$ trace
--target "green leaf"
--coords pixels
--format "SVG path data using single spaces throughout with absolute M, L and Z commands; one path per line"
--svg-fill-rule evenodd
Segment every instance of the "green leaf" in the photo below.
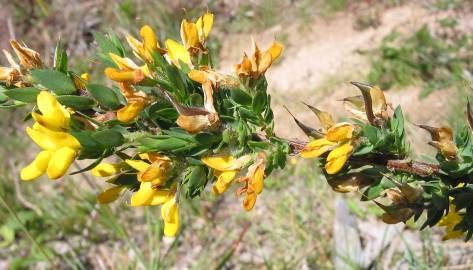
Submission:
M 99 164 L 100 164 L 104 157 L 104 155 L 102 155 L 90 164 L 84 168 L 81 169 L 77 171 L 71 173 L 68 175 L 73 175 L 85 172 L 91 170 L 97 166 Z M 105 155 L 105 152 L 104 153 Z
M 14 242 L 15 234 L 15 232 L 11 227 L 4 225 L 1 227 L 0 228 L 0 249 L 4 248 L 8 246 Z
M 123 144 L 124 143 L 124 139 L 123 135 L 119 132 L 114 130 L 108 129 L 109 130 L 104 130 L 96 132 L 92 134 L 92 138 L 94 139 L 102 145 L 109 148 L 119 146 Z
M 58 41 L 55 49 L 54 60 L 55 66 L 55 70 L 66 74 L 68 70 L 68 58 L 67 54 L 62 45 L 60 41 Z
M 106 107 L 111 109 L 115 109 L 119 107 L 121 105 L 120 101 L 115 92 L 111 89 L 107 87 L 101 85 L 95 84 L 87 84 L 87 89 L 92 96 L 102 105 Z
M 112 40 L 103 34 L 98 32 L 93 32 L 93 34 L 94 38 L 98 45 L 101 51 L 104 55 L 108 56 L 109 53 L 113 53 L 119 56 L 123 57 L 124 55 Z
M 267 96 L 265 92 L 257 92 L 253 98 L 252 103 L 252 107 L 255 113 L 261 113 L 264 109 L 267 103 Z
M 252 104 L 252 96 L 242 90 L 237 88 L 230 90 L 230 94 L 233 101 L 238 104 L 245 106 L 251 106 Z
M 40 92 L 40 90 L 36 88 L 32 87 L 27 87 L 25 88 L 17 88 L 9 90 L 5 90 L 3 93 L 10 98 L 19 101 L 29 103 L 35 103 L 37 99 L 37 96 Z
M 58 95 L 67 95 L 76 92 L 76 87 L 72 80 L 65 74 L 56 70 L 42 69 L 38 69 L 36 70 L 32 70 L 31 73 L 33 80 L 37 83 L 52 91 Z
M 92 108 L 96 105 L 96 102 L 91 98 L 84 96 L 64 95 L 62 96 L 58 96 L 57 99 L 60 103 L 67 107 L 74 108 L 72 109 L 79 110 L 86 110 Z
M 189 170 L 191 170 L 187 178 L 186 185 L 187 183 L 187 194 L 192 198 L 198 196 L 205 187 L 206 183 L 207 183 L 207 179 L 204 167 L 202 166 L 194 166 Z

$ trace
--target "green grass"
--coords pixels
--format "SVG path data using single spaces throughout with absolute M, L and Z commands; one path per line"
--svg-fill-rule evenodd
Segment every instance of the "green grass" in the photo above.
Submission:
M 393 32 L 385 37 L 380 47 L 370 53 L 372 67 L 367 79 L 372 83 L 380 85 L 383 89 L 400 88 L 414 84 L 421 84 L 423 88 L 420 97 L 425 97 L 434 91 L 463 85 L 464 73 L 473 69 L 473 36 L 463 33 L 457 29 L 458 22 L 453 18 L 447 18 L 437 22 L 435 35 L 431 27 L 423 26 L 408 38 L 402 38 L 397 32 Z

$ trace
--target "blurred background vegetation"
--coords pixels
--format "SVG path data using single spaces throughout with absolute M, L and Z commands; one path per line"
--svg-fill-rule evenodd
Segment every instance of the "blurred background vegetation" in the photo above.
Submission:
M 1 111 L 0 124 L 0 195 L 7 204 L 0 204 L 0 269 L 51 269 L 51 263 L 61 269 L 470 269 L 473 259 L 471 244 L 456 241 L 441 243 L 441 228 L 414 233 L 415 224 L 399 225 L 387 227 L 379 221 L 379 209 L 374 205 L 358 202 L 359 194 L 340 196 L 332 192 L 317 168 L 315 161 L 300 161 L 292 159 L 287 168 L 265 180 L 265 190 L 253 212 L 247 214 L 231 191 L 219 198 L 205 192 L 201 200 L 184 200 L 182 233 L 175 240 L 163 239 L 159 208 L 129 208 L 125 197 L 111 206 L 99 205 L 94 200 L 102 185 L 101 180 L 86 175 L 66 177 L 59 181 L 19 182 L 18 171 L 33 158 L 32 146 L 25 133 L 19 108 L 15 111 Z M 416 128 L 415 123 L 458 126 L 464 124 L 463 114 L 466 97 L 470 94 L 473 69 L 473 2 L 464 0 L 385 0 L 381 1 L 357 0 L 225 0 L 221 1 L 199 0 L 133 0 L 113 1 L 31 0 L 3 1 L 0 11 L 0 48 L 8 49 L 8 39 L 16 38 L 41 53 L 46 62 L 51 62 L 53 49 L 58 39 L 66 46 L 72 66 L 79 72 L 90 72 L 92 80 L 103 80 L 101 64 L 95 56 L 94 31 L 113 31 L 122 37 L 128 32 L 136 35 L 140 25 L 149 24 L 158 30 L 161 41 L 168 37 L 178 38 L 181 19 L 194 17 L 208 9 L 217 15 L 209 45 L 220 70 L 230 72 L 245 51 L 250 49 L 250 35 L 254 35 L 264 49 L 274 38 L 286 45 L 283 57 L 267 74 L 276 117 L 278 134 L 282 137 L 306 140 L 282 106 L 287 106 L 304 121 L 318 124 L 299 104 L 303 101 L 332 112 L 340 118 L 346 118 L 340 99 L 357 92 L 348 85 L 349 80 L 366 81 L 381 85 L 393 107 L 400 103 L 406 111 L 413 158 L 429 159 L 416 153 L 433 153 L 425 143 L 426 134 Z M 77 168 L 87 165 L 79 162 Z

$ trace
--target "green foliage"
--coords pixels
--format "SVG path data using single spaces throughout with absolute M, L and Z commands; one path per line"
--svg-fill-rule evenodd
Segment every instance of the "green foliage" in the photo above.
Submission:
M 450 87 L 461 85 L 465 73 L 473 68 L 472 56 L 473 48 L 473 40 L 471 35 L 462 33 L 457 27 L 457 21 L 453 18 L 441 20 L 437 23 L 439 29 L 434 33 L 426 24 L 411 36 L 407 38 L 401 38 L 397 32 L 393 32 L 385 37 L 379 49 L 373 51 L 371 58 L 372 67 L 368 76 L 368 80 L 379 85 L 384 89 L 398 88 L 407 86 L 418 82 L 422 82 L 424 87 L 420 97 L 424 97 L 433 91 Z
M 58 95 L 67 95 L 72 94 L 76 92 L 76 88 L 71 78 L 67 75 L 61 72 L 55 70 L 43 69 L 39 69 L 37 70 L 32 70 L 31 73 L 32 79 L 38 84 L 43 87 L 52 91 Z

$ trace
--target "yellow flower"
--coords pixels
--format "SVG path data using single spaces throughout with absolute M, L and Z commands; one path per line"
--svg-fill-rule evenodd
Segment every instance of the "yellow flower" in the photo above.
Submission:
M 256 203 L 257 197 L 263 190 L 264 177 L 265 167 L 265 155 L 261 152 L 256 159 L 255 163 L 252 164 L 248 169 L 247 176 L 236 181 L 241 182 L 245 182 L 245 187 L 241 188 L 237 193 L 241 194 L 242 193 L 247 193 L 243 202 L 243 206 L 246 211 L 251 211 Z
M 147 206 L 162 205 L 161 210 L 161 214 L 165 224 L 164 229 L 164 234 L 169 237 L 174 237 L 179 229 L 179 215 L 178 206 L 176 202 L 176 185 L 172 185 L 170 189 L 164 189 L 160 187 L 154 185 L 150 182 L 142 182 L 139 190 L 132 195 L 131 202 L 131 206 Z
M 445 226 L 446 228 L 446 233 L 444 237 L 443 238 L 444 242 L 446 240 L 452 239 L 459 238 L 463 237 L 464 233 L 463 231 L 459 230 L 455 230 L 455 226 L 460 223 L 463 219 L 463 218 L 456 210 L 456 208 L 454 204 L 450 203 L 449 207 L 450 209 L 448 214 L 441 219 L 437 225 L 440 226 Z
M 353 151 L 353 147 L 351 141 L 355 127 L 349 123 L 342 122 L 334 125 L 328 129 L 325 138 L 318 139 L 308 143 L 300 152 L 300 156 L 304 158 L 314 158 L 319 157 L 325 153 L 331 151 L 328 155 L 325 167 L 327 174 L 336 174 L 342 169 L 349 157 Z
M 111 188 L 110 188 L 100 193 L 97 197 L 97 202 L 101 204 L 107 204 L 112 202 L 118 199 L 121 194 L 121 192 L 126 188 L 123 186 L 116 186 Z
M 251 38 L 254 52 L 250 59 L 245 53 L 241 63 L 236 65 L 235 69 L 238 76 L 243 77 L 250 77 L 256 79 L 263 75 L 266 71 L 276 59 L 280 57 L 283 47 L 280 43 L 274 42 L 269 49 L 263 52 L 259 49 L 253 37 Z
M 27 127 L 26 131 L 30 138 L 39 146 L 44 150 L 37 155 L 34 161 L 20 171 L 22 180 L 32 180 L 37 178 L 46 172 L 50 179 L 57 179 L 63 176 L 76 157 L 81 146 L 78 140 L 68 133 L 63 131 L 68 129 L 70 120 L 70 116 L 67 110 L 58 103 L 54 96 L 46 91 L 41 91 L 37 98 L 37 104 L 39 109 L 42 114 L 33 113 L 33 118 L 37 121 L 32 128 Z
M 119 68 L 119 69 L 114 68 L 110 67 L 106 68 L 104 72 L 107 77 L 116 82 L 129 83 L 135 84 L 140 82 L 144 80 L 150 73 L 146 65 L 141 66 L 141 67 L 136 64 L 129 58 L 124 58 L 112 53 L 108 53 L 114 62 Z
M 246 155 L 236 159 L 231 156 L 212 156 L 202 158 L 202 162 L 210 168 L 214 170 L 214 176 L 217 177 L 217 181 L 214 183 L 213 190 L 214 193 L 219 195 L 224 193 L 232 183 L 235 177 L 241 169 L 249 161 L 251 157 Z
M 179 60 L 186 64 L 191 65 L 192 66 L 190 53 L 188 51 L 184 46 L 175 41 L 171 39 L 166 39 L 165 43 L 167 50 L 167 54 L 169 58 L 171 61 L 175 66 L 180 68 L 180 65 Z
M 102 177 L 108 177 L 113 175 L 118 174 L 123 166 L 123 164 L 104 163 L 100 163 L 90 171 L 93 176 Z
M 200 17 L 195 23 L 189 22 L 184 19 L 181 23 L 180 33 L 182 41 L 187 50 L 189 50 L 192 54 L 200 50 L 204 50 L 204 44 L 209 34 L 213 24 L 213 20 L 214 14 L 207 12 Z
M 32 114 L 33 119 L 38 123 L 43 126 L 53 131 L 65 131 L 69 129 L 70 119 L 70 114 L 67 109 L 60 104 L 52 94 L 47 91 L 41 91 L 37 97 L 37 105 L 39 110 L 41 114 L 34 112 Z
M 164 235 L 168 237 L 175 237 L 179 228 L 179 209 L 175 197 L 172 197 L 172 198 L 168 200 L 162 205 L 161 210 L 161 215 L 164 221 Z
M 144 25 L 140 30 L 140 35 L 144 41 L 141 42 L 136 39 L 130 35 L 127 35 L 126 39 L 133 51 L 136 56 L 144 61 L 148 62 L 152 62 L 153 58 L 152 56 L 153 52 L 157 52 L 163 55 L 166 51 L 160 47 L 158 39 L 153 29 L 149 25 Z
M 138 171 L 137 179 L 141 182 L 150 182 L 154 185 L 162 185 L 167 180 L 169 171 L 172 165 L 171 161 L 168 157 L 161 155 L 153 153 L 143 153 L 138 155 L 142 160 L 135 160 L 129 159 L 125 161 L 127 164 Z M 147 160 L 147 162 L 143 160 Z
M 225 85 L 231 87 L 238 87 L 239 83 L 236 81 L 230 76 L 224 75 L 216 71 L 211 69 L 206 66 L 201 66 L 199 70 L 194 69 L 189 72 L 188 76 L 190 79 L 203 85 L 209 81 L 211 82 L 214 87 L 218 87 L 221 85 Z
M 144 109 L 149 102 L 149 100 L 144 93 L 140 91 L 136 91 L 128 84 L 124 83 L 120 83 L 120 89 L 127 101 L 127 105 L 125 107 L 121 108 L 117 111 L 117 119 L 122 122 L 129 122 L 136 118 L 140 112 Z

